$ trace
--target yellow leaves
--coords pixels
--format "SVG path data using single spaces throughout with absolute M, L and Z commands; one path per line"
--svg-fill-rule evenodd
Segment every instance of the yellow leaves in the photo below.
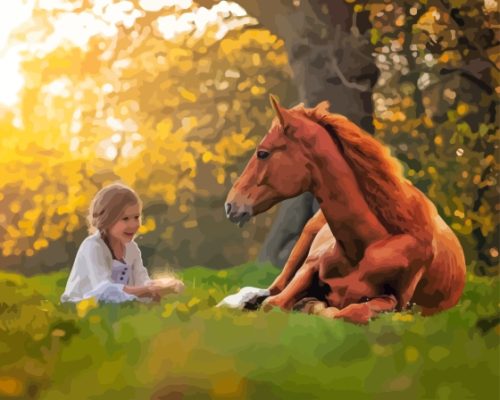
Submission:
M 437 135 L 434 139 L 434 143 L 437 145 L 442 145 L 443 141 L 442 137 L 438 135 L 438 137 Z
M 181 96 L 181 97 L 190 102 L 194 103 L 197 99 L 196 94 L 183 87 L 180 87 L 179 86 L 178 91 Z
M 40 217 L 42 210 L 41 208 L 35 208 L 30 210 L 29 210 L 24 213 L 24 218 L 29 221 L 34 222 Z
M 194 297 L 190 299 L 187 304 L 188 307 L 191 308 L 200 303 L 202 301 L 199 298 L 195 297 Z
M 56 209 L 57 214 L 62 215 L 67 214 L 73 211 L 73 208 L 68 204 L 61 204 L 63 205 L 59 205 Z
M 68 232 L 72 232 L 73 231 L 80 225 L 80 221 L 79 217 L 75 214 L 73 214 L 69 216 L 67 223 L 66 229 Z
M 177 65 L 181 64 L 187 60 L 190 60 L 192 56 L 192 52 L 189 50 L 184 48 L 176 47 L 171 47 L 173 48 L 169 48 L 168 55 L 169 62 L 173 64 Z
M 269 51 L 271 52 L 266 53 L 266 59 L 271 63 L 276 66 L 280 66 L 289 64 L 288 63 L 288 59 L 286 53 L 282 51 L 278 53 L 273 51 Z
M 250 91 L 252 95 L 257 96 L 265 93 L 266 91 L 264 87 L 256 86 L 255 85 L 251 87 Z
M 2 254 L 7 257 L 13 253 L 13 250 L 16 244 L 16 241 L 12 240 L 7 240 L 2 243 Z
M 67 334 L 66 333 L 64 330 L 60 329 L 54 329 L 51 334 L 54 337 L 63 337 Z
M 211 160 L 213 159 L 213 153 L 209 151 L 206 151 L 202 156 L 202 161 L 203 163 L 207 163 Z
M 22 395 L 24 391 L 24 386 L 23 382 L 18 379 L 14 377 L 6 376 L 0 376 L 0 394 L 11 397 L 18 397 Z
M 277 36 L 274 35 L 267 30 L 259 29 L 248 29 L 236 40 L 227 38 L 223 39 L 220 44 L 220 50 L 224 55 L 228 56 L 235 52 L 239 52 L 240 50 L 255 44 L 255 43 L 265 51 L 269 50 L 271 47 L 276 49 L 283 46 L 283 42 L 277 40 Z
M 33 248 L 36 250 L 39 250 L 48 246 L 48 241 L 44 238 L 39 238 L 41 239 L 37 239 L 33 244 Z
M 221 156 L 224 160 L 229 161 L 228 158 L 235 157 L 239 156 L 243 154 L 247 151 L 252 149 L 257 145 L 253 140 L 247 139 L 245 134 L 241 133 L 236 133 L 229 136 L 224 137 L 216 144 L 215 149 L 216 153 Z
M 40 186 L 42 184 L 43 180 L 41 176 L 36 176 L 36 177 L 29 179 L 25 181 L 25 185 L 27 189 L 33 191 L 37 190 Z
M 413 321 L 414 318 L 413 315 L 406 313 L 397 313 L 397 312 L 392 315 L 392 320 L 395 321 L 409 322 Z
M 424 125 L 428 128 L 430 128 L 434 127 L 434 122 L 433 124 L 432 118 L 427 115 L 426 114 L 423 118 Z
M 183 226 L 187 229 L 189 229 L 194 228 L 198 226 L 198 222 L 195 220 L 189 220 L 184 222 L 183 221 Z
M 144 222 L 140 227 L 138 233 L 141 234 L 145 234 L 149 232 L 154 231 L 156 228 L 156 222 L 154 218 L 152 217 L 147 217 Z
M 455 210 L 454 213 L 454 215 L 462 219 L 466 216 L 465 215 L 464 212 L 463 212 L 459 210 Z
M 82 300 L 76 304 L 76 308 L 77 314 L 79 318 L 84 318 L 90 310 L 94 309 L 98 307 L 98 303 L 96 299 L 94 297 L 90 297 L 90 298 Z
M 359 4 L 356 4 L 354 7 L 354 11 L 355 13 L 359 13 L 363 11 L 363 5 Z
M 411 97 L 407 96 L 405 97 L 404 97 L 401 103 L 401 104 L 403 108 L 407 108 L 411 107 L 414 103 L 413 99 Z
M 11 212 L 15 214 L 19 212 L 21 209 L 21 205 L 19 201 L 14 201 L 10 203 L 9 208 Z
M 53 240 L 57 239 L 61 236 L 66 224 L 64 220 L 59 222 L 59 224 L 54 224 L 50 223 L 43 226 L 43 232 L 46 238 Z
M 382 113 L 380 117 L 385 120 L 388 120 L 392 122 L 396 122 L 399 121 L 404 122 L 406 119 L 406 115 L 402 112 L 398 110 L 398 111 L 387 110 Z
M 176 190 L 175 186 L 171 184 L 167 184 L 165 187 L 164 198 L 168 205 L 172 205 L 175 203 L 176 197 Z
M 173 312 L 175 309 L 175 305 L 170 303 L 169 303 L 164 306 L 164 309 L 161 315 L 162 315 L 162 317 L 166 318 L 170 317 Z
M 400 27 L 404 26 L 406 18 L 405 14 L 402 14 L 398 16 L 395 22 L 395 25 L 399 27 Z
M 224 184 L 226 177 L 226 173 L 224 169 L 223 168 L 219 168 L 215 170 L 215 174 L 217 183 L 221 185 Z
M 463 116 L 467 114 L 469 110 L 469 108 L 468 104 L 461 102 L 460 102 L 457 107 L 457 113 L 459 116 Z
M 259 53 L 253 53 L 252 56 L 252 64 L 257 67 L 261 65 L 262 61 Z
M 250 79 L 245 79 L 245 80 L 239 83 L 237 87 L 237 88 L 239 91 L 243 91 L 250 87 L 251 87 L 251 83 Z
M 191 169 L 190 177 L 194 175 L 191 175 L 195 169 L 196 165 L 196 161 L 194 157 L 191 153 L 187 152 L 184 152 L 180 157 L 180 166 L 183 171 L 190 169 Z
M 219 47 L 222 53 L 227 56 L 231 54 L 232 52 L 237 51 L 241 48 L 242 42 L 240 41 L 226 38 L 221 41 L 220 46 L 221 47 Z
M 386 125 L 383 122 L 376 118 L 373 119 L 373 124 L 376 131 L 384 129 Z
M 6 229 L 7 231 L 8 236 L 13 239 L 16 239 L 20 237 L 21 236 L 21 232 L 13 226 L 12 225 L 8 225 Z

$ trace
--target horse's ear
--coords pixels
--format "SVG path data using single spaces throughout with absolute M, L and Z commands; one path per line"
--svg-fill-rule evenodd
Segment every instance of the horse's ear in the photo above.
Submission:
M 270 100 L 272 107 L 276 114 L 280 122 L 280 125 L 284 128 L 287 126 L 292 118 L 289 112 L 290 111 L 286 109 L 280 105 L 278 100 L 274 95 L 270 94 Z
M 278 100 L 274 95 L 270 94 L 269 99 L 270 97 L 270 102 L 273 109 L 280 122 L 281 126 L 285 127 L 285 120 L 282 112 L 282 108 Z
M 317 104 L 315 108 L 315 111 L 318 111 L 325 114 L 329 112 L 330 105 L 329 101 L 326 101 L 326 100 Z

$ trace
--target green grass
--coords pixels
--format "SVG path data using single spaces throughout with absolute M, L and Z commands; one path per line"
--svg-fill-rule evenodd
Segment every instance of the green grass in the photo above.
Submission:
M 91 303 L 76 306 L 59 304 L 58 299 L 64 288 L 67 272 L 60 272 L 28 278 L 0 272 L 0 398 L 79 399 L 202 399 L 206 398 L 257 399 L 331 399 L 342 394 L 351 399 L 486 399 L 499 397 L 499 291 L 497 279 L 469 276 L 465 292 L 459 305 L 450 311 L 426 318 L 413 314 L 386 314 L 364 327 L 297 313 L 269 312 L 240 312 L 213 307 L 227 294 L 233 293 L 241 286 L 267 286 L 279 271 L 271 266 L 249 264 L 217 272 L 199 266 L 187 269 L 181 274 L 187 286 L 184 294 L 164 299 L 161 304 L 132 303 L 92 307 Z

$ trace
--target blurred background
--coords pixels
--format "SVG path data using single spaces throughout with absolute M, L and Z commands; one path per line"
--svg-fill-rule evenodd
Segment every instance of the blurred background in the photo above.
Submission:
M 90 200 L 103 185 L 119 180 L 134 188 L 144 201 L 143 223 L 138 240 L 146 266 L 153 269 L 199 265 L 219 269 L 257 259 L 282 265 L 302 228 L 317 207 L 310 194 L 288 201 L 239 229 L 225 219 L 223 205 L 226 194 L 274 118 L 268 102 L 269 92 L 278 96 L 285 107 L 304 102 L 308 107 L 329 99 L 332 112 L 343 113 L 388 145 L 404 166 L 405 175 L 430 198 L 461 240 L 470 270 L 484 276 L 498 273 L 498 142 L 496 105 L 499 59 L 497 2 L 493 0 L 393 1 L 294 1 L 96 0 L 21 0 L 0 4 L 0 268 L 30 274 L 70 267 L 79 244 L 87 234 L 85 219 Z

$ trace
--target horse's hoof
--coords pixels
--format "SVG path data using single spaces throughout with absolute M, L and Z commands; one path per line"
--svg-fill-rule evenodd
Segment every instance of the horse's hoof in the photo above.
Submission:
M 318 312 L 317 315 L 327 318 L 328 318 L 332 319 L 336 317 L 339 311 L 339 309 L 335 307 L 326 307 Z
M 277 296 L 272 296 L 267 298 L 262 302 L 261 308 L 264 312 L 268 312 L 275 308 L 279 308 L 284 310 L 284 308 L 280 302 L 275 298 Z
M 304 313 L 317 315 L 318 314 L 327 307 L 325 302 L 319 300 L 313 297 L 306 297 L 295 304 L 293 308 L 294 311 L 299 311 Z

